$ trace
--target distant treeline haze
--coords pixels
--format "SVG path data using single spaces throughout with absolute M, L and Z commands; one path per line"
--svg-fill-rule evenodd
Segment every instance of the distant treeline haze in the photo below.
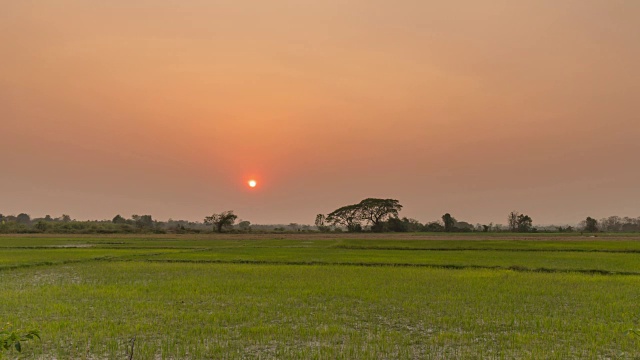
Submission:
M 236 223 L 238 216 L 231 210 L 206 216 L 202 222 L 170 219 L 166 221 L 154 220 L 151 215 L 132 215 L 129 219 L 118 214 L 109 220 L 78 221 L 65 214 L 55 218 L 48 215 L 41 218 L 32 218 L 29 214 L 7 215 L 0 214 L 0 233 L 91 233 L 95 234 L 142 233 L 189 233 L 228 232 L 407 232 L 640 232 L 640 218 L 612 216 L 598 220 L 588 217 L 575 226 L 535 226 L 531 217 L 516 211 L 509 212 L 506 218 L 506 225 L 490 223 L 484 224 L 459 221 L 449 213 L 442 214 L 441 218 L 423 223 L 415 219 L 399 216 L 402 206 L 396 199 L 387 199 L 367 198 L 356 204 L 342 206 L 326 214 L 317 214 L 314 226 L 295 223 L 271 225 L 252 224 L 244 219 Z

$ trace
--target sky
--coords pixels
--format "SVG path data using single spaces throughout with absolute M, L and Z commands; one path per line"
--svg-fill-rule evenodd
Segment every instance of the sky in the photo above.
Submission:
M 425 222 L 439 219 L 445 212 L 470 223 L 503 223 L 512 209 L 530 215 L 537 224 L 572 224 L 591 216 L 640 216 L 640 2 L 631 0 L 455 0 L 449 1 L 311 0 L 0 0 L 0 151 L 3 165 L 0 171 L 0 214 L 28 213 L 35 216 L 68 214 L 77 219 L 111 219 L 114 215 L 151 214 L 156 219 L 202 220 L 207 215 L 228 210 L 253 223 L 313 223 L 316 215 L 371 197 L 398 199 L 405 209 L 399 214 Z M 246 185 L 251 177 L 259 183 L 253 190 Z

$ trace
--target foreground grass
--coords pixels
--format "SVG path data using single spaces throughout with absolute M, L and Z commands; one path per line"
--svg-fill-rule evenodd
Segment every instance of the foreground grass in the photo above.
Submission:
M 636 340 L 624 335 L 638 309 L 636 304 L 640 282 L 639 277 L 572 274 L 550 274 L 487 270 L 448 270 L 444 269 L 220 264 L 165 264 L 138 262 L 102 262 L 65 265 L 52 272 L 47 268 L 31 268 L 11 272 L 0 287 L 3 319 L 22 327 L 39 327 L 43 336 L 42 346 L 29 346 L 28 355 L 40 358 L 124 358 L 128 338 L 137 337 L 136 359 L 175 358 L 384 358 L 600 358 L 640 356 Z
M 624 334 L 626 329 L 635 326 L 639 312 L 640 266 L 637 241 L 630 239 L 611 241 L 507 240 L 315 239 L 247 239 L 129 238 L 80 237 L 66 238 L 0 238 L 0 321 L 21 328 L 39 328 L 44 339 L 24 348 L 27 359 L 125 359 L 130 339 L 136 336 L 135 359 L 271 358 L 370 359 L 398 358 L 409 359 L 493 358 L 544 359 L 591 358 L 640 358 L 640 341 Z M 596 269 L 628 275 L 579 273 Z M 543 268 L 548 272 L 521 271 Z

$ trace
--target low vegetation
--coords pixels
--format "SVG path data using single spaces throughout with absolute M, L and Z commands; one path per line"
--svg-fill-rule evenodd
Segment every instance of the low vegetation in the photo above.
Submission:
M 11 324 L 6 324 L 4 328 L 0 328 L 0 359 L 4 358 L 5 354 L 17 352 L 18 353 L 22 352 L 22 348 L 24 343 L 29 342 L 36 339 L 40 339 L 39 332 L 38 330 L 32 330 L 26 331 L 16 330 L 11 328 Z
M 634 358 L 640 356 L 640 340 L 627 332 L 638 327 L 637 290 L 640 284 L 639 238 L 598 239 L 502 238 L 486 240 L 457 239 L 451 235 L 429 240 L 400 237 L 374 238 L 302 235 L 281 239 L 266 235 L 248 239 L 241 236 L 219 235 L 213 238 L 184 236 L 35 238 L 31 237 L 0 237 L 0 277 L 0 318 L 22 328 L 38 328 L 43 340 L 22 344 L 21 349 L 26 358 L 123 359 L 131 355 L 132 339 L 136 339 L 133 359 L 272 358 L 379 358 L 427 359 L 470 358 Z

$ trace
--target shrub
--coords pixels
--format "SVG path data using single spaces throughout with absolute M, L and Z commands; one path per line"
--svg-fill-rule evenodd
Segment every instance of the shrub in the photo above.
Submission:
M 40 340 L 39 332 L 36 330 L 31 330 L 26 332 L 22 331 L 4 329 L 0 329 L 0 358 L 4 358 L 4 354 L 14 349 L 18 352 L 22 352 L 22 343 L 38 338 Z M 7 324 L 7 328 L 8 328 L 10 324 Z

